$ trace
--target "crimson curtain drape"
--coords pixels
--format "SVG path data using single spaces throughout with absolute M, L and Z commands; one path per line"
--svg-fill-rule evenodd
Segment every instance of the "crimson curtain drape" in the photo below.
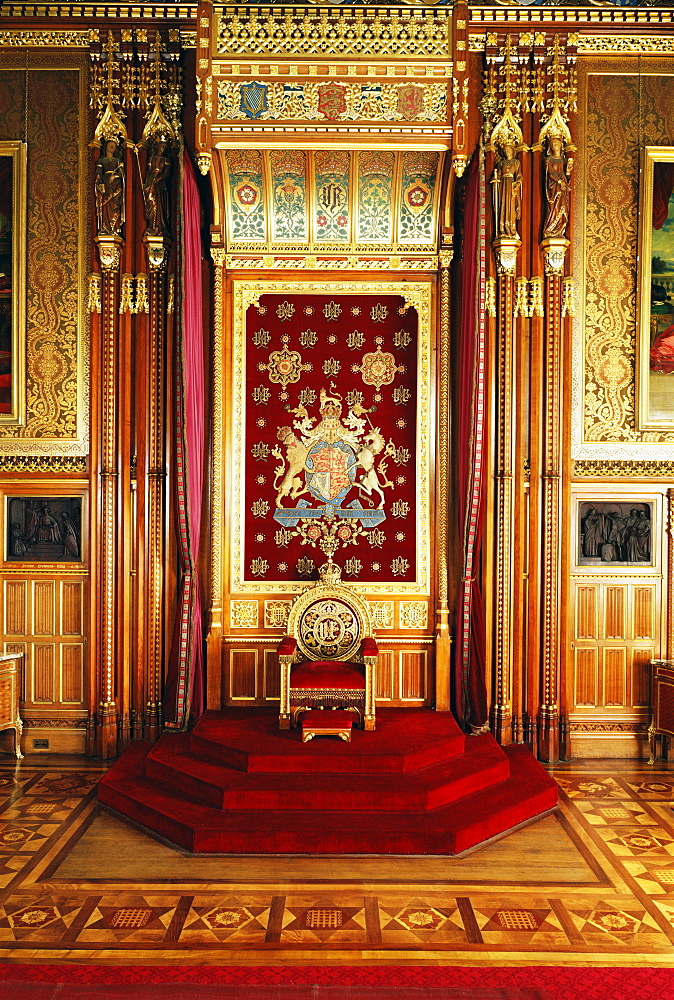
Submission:
M 167 728 L 181 729 L 202 714 L 204 706 L 204 670 L 202 644 L 202 610 L 197 565 L 200 537 L 204 474 L 205 386 L 203 337 L 200 198 L 194 170 L 188 152 L 183 152 L 178 241 L 180 279 L 176 305 L 175 430 L 175 498 L 179 543 L 180 574 L 177 616 L 164 693 L 164 717 Z
M 462 577 L 459 593 L 454 669 L 454 703 L 459 722 L 467 729 L 478 730 L 487 725 L 485 620 L 480 575 L 484 520 L 485 405 L 486 324 L 485 317 L 486 256 L 485 251 L 485 204 L 486 198 L 483 154 L 481 150 L 474 157 L 467 173 L 462 262 L 462 304 L 458 343 L 458 365 L 459 371 L 457 409 L 458 517 L 462 540 Z

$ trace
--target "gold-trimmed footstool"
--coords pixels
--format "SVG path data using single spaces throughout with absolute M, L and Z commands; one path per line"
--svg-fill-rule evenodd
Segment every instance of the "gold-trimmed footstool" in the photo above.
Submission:
M 351 736 L 353 713 L 345 710 L 315 710 L 302 714 L 302 742 L 308 742 L 316 736 L 339 736 L 343 741 L 351 742 Z

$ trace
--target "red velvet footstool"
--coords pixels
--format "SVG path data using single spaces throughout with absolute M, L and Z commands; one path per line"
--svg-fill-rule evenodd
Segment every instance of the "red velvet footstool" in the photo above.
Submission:
M 302 714 L 302 741 L 306 742 L 319 735 L 335 735 L 350 743 L 353 713 L 345 710 L 315 710 Z

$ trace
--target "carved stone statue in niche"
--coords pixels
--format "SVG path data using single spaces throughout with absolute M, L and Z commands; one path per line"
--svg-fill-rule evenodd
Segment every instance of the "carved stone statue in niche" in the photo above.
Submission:
M 170 217 L 169 184 L 172 171 L 172 164 L 169 142 L 162 138 L 151 140 L 148 152 L 147 170 L 143 184 L 143 191 L 145 207 L 145 217 L 147 224 L 146 235 L 153 236 L 170 236 Z
M 492 179 L 496 230 L 498 237 L 518 237 L 517 223 L 521 216 L 522 171 L 520 162 L 516 155 L 515 145 L 506 142 L 501 148 L 502 152 L 496 163 Z
M 563 139 L 553 136 L 548 141 L 548 152 L 545 158 L 545 191 L 547 206 L 543 230 L 543 237 L 565 237 L 569 217 L 570 195 L 570 177 L 573 165 L 573 158 L 565 156 Z
M 115 138 L 105 138 L 102 144 L 100 156 L 96 164 L 95 175 L 95 192 L 98 235 L 120 235 L 124 218 L 124 201 L 125 177 L 122 144 Z

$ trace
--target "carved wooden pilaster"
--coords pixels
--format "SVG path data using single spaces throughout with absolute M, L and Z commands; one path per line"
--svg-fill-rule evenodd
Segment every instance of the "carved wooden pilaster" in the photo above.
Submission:
M 118 479 L 117 456 L 117 357 L 120 255 L 122 242 L 119 237 L 98 236 L 97 241 L 102 271 L 102 294 L 100 380 L 99 515 L 98 589 L 98 696 L 95 752 L 98 757 L 107 758 L 116 756 L 118 723 L 116 697 L 115 670 L 117 650 L 117 551 L 118 543 L 117 520 L 117 495 Z
M 440 309 L 438 375 L 437 492 L 437 567 L 438 579 L 436 621 L 436 679 L 435 706 L 438 711 L 448 711 L 450 706 L 450 666 L 451 638 L 449 628 L 448 583 L 448 504 L 450 425 L 449 392 L 450 288 L 449 267 L 453 256 L 448 251 L 440 254 Z
M 514 429 L 513 421 L 514 365 L 514 326 L 515 274 L 520 240 L 515 237 L 499 237 L 493 244 L 498 273 L 497 294 L 497 420 L 495 474 L 495 515 L 496 519 L 494 629 L 495 674 L 492 704 L 492 729 L 497 740 L 504 745 L 512 741 L 511 696 L 513 593 L 513 571 L 512 548 L 514 525 Z

